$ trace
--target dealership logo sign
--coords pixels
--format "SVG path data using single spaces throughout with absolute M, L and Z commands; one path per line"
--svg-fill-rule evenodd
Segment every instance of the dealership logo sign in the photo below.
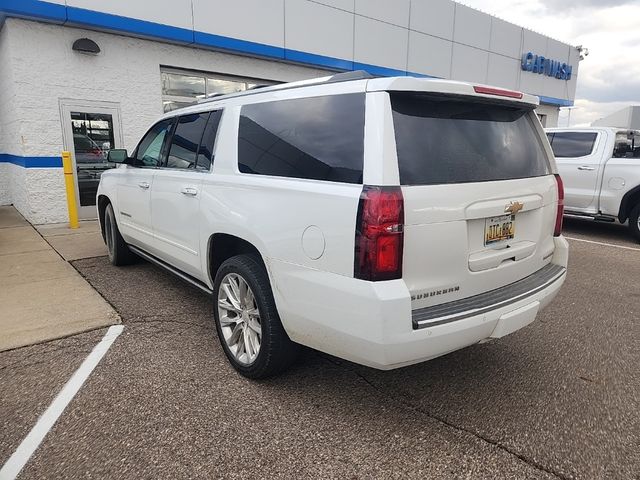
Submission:
M 540 55 L 536 55 L 531 52 L 527 52 L 522 55 L 522 59 L 521 66 L 522 70 L 545 75 L 559 79 L 570 81 L 572 73 L 572 66 L 559 61 L 546 58 Z

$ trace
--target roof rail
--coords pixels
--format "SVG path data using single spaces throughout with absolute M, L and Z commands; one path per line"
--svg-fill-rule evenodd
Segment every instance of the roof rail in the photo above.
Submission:
M 349 81 L 353 80 L 372 79 L 376 77 L 366 71 L 362 70 L 357 70 L 355 71 L 351 71 L 335 74 L 330 77 L 323 83 L 335 83 Z
M 364 70 L 362 70 L 339 73 L 330 76 L 275 85 L 269 85 L 257 86 L 241 92 L 236 92 L 228 94 L 221 94 L 217 93 L 207 97 L 198 101 L 199 104 L 231 98 L 246 96 L 269 91 L 278 91 L 304 87 L 309 86 L 343 82 L 377 78 Z

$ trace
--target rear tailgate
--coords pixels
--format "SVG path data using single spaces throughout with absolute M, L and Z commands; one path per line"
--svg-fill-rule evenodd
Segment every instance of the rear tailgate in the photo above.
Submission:
M 399 173 L 405 204 L 405 220 L 403 277 L 412 295 L 412 309 L 428 307 L 483 293 L 515 282 L 534 273 L 550 262 L 554 249 L 553 235 L 557 208 L 557 187 L 532 106 L 517 103 L 495 102 L 463 96 L 439 95 L 409 92 L 390 92 L 398 157 Z

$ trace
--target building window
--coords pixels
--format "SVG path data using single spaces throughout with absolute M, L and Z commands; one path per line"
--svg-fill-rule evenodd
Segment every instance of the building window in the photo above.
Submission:
M 273 84 L 274 82 L 262 80 L 228 76 L 202 72 L 188 71 L 162 67 L 161 72 L 163 111 L 167 112 L 194 104 L 199 100 L 215 94 L 223 94 L 243 91 L 256 86 Z

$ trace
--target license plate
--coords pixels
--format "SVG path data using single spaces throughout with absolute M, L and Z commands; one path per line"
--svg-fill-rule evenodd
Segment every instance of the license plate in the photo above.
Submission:
M 502 216 L 486 218 L 485 222 L 484 246 L 493 245 L 514 238 L 515 230 L 515 216 L 511 215 L 502 215 Z

